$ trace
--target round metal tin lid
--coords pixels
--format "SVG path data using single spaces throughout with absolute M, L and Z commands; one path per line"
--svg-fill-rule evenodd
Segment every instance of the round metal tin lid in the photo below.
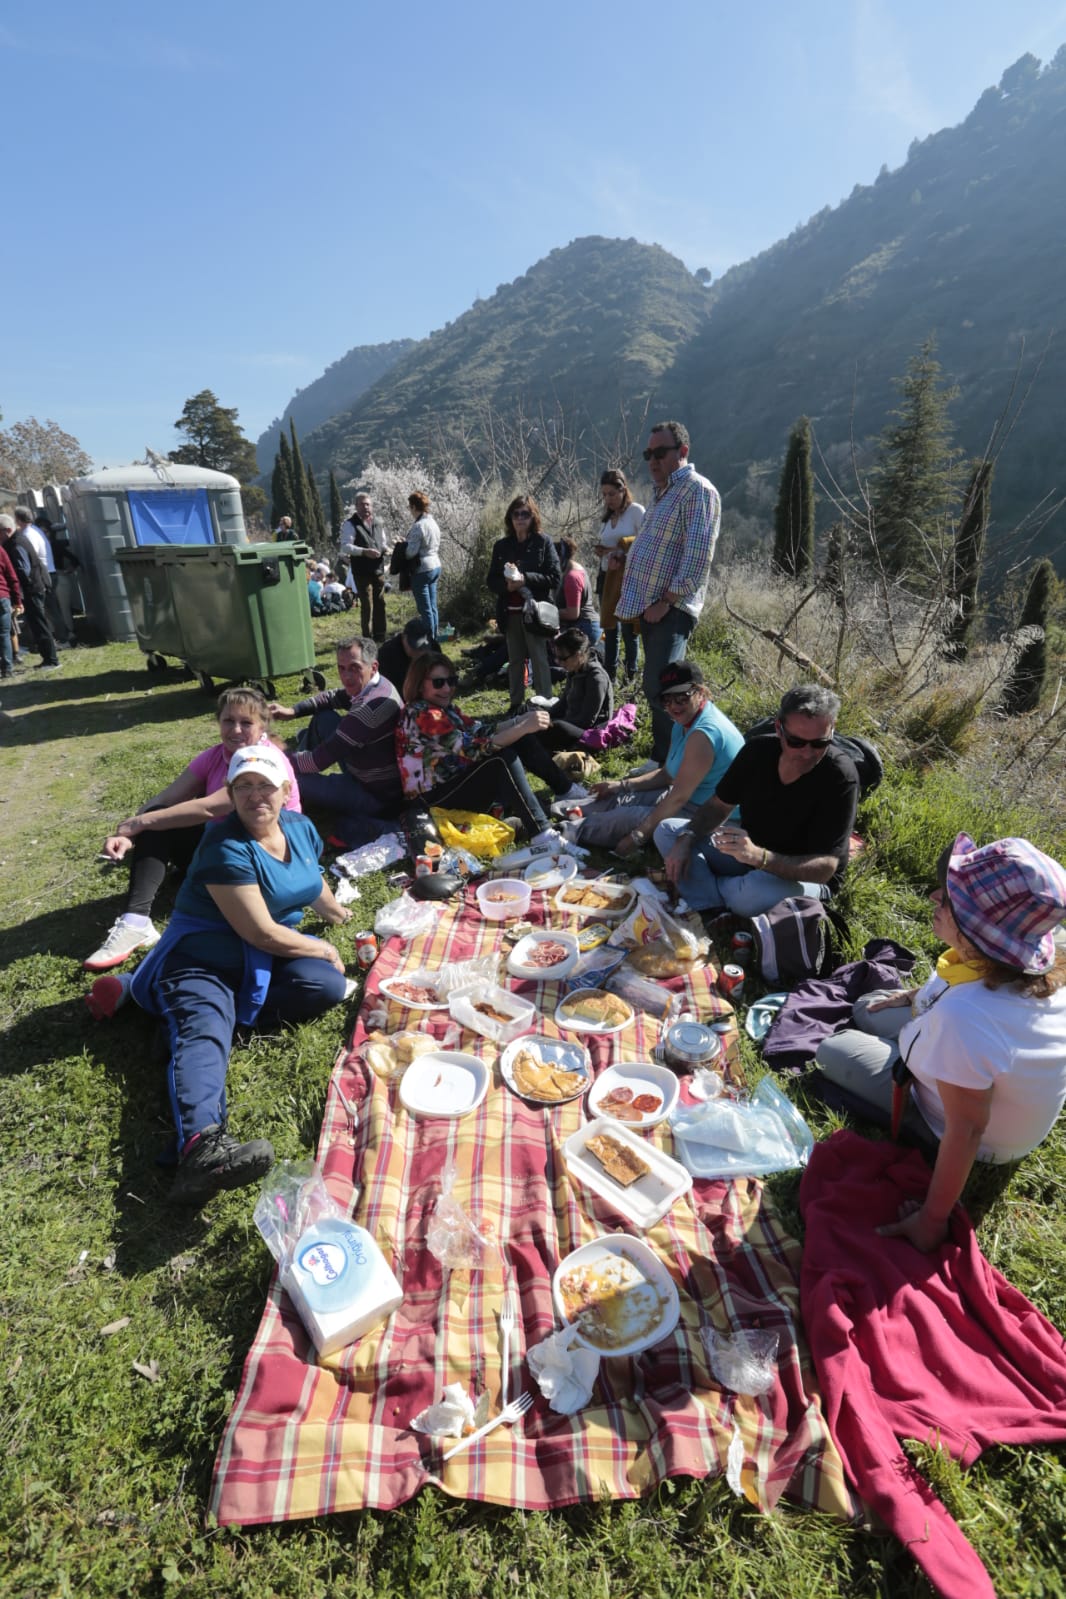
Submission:
M 666 1042 L 667 1046 L 679 1054 L 691 1060 L 702 1060 L 710 1056 L 716 1056 L 722 1048 L 716 1032 L 700 1023 L 693 1021 L 678 1021 L 667 1031 Z

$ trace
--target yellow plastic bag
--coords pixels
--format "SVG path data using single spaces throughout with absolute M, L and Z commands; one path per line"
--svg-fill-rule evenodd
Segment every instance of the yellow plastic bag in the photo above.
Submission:
M 483 859 L 493 859 L 513 849 L 515 839 L 514 830 L 506 823 L 490 815 L 460 810 L 431 808 L 430 814 L 437 827 L 441 840 L 447 846 L 465 849 Z

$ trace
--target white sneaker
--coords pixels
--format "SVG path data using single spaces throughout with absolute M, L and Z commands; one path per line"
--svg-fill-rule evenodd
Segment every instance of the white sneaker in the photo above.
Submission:
M 158 942 L 161 936 L 151 923 L 141 929 L 128 924 L 124 916 L 116 920 L 102 944 L 83 963 L 83 968 L 92 971 L 105 971 L 122 964 L 138 949 L 148 948 Z
M 345 983 L 345 987 L 343 995 L 343 1000 L 348 1001 L 354 996 L 359 986 L 357 980 L 353 978 L 348 978 Z
M 634 777 L 659 769 L 661 763 L 653 759 L 649 759 L 628 771 L 626 775 L 629 777 Z

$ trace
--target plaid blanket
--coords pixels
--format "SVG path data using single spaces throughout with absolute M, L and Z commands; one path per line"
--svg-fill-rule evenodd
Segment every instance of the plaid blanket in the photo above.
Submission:
M 359 1059 L 367 1015 L 387 1004 L 389 1033 L 412 1024 L 442 1037 L 451 1024 L 447 1012 L 411 1013 L 379 993 L 379 982 L 399 972 L 490 952 L 499 940 L 498 929 L 482 921 L 470 895 L 465 906 L 444 908 L 433 932 L 405 947 L 389 941 L 371 970 L 354 1037 L 335 1063 L 318 1153 L 330 1190 L 358 1219 L 374 1235 L 404 1286 L 404 1303 L 381 1328 L 319 1363 L 292 1305 L 274 1280 L 217 1458 L 210 1508 L 222 1523 L 254 1524 L 356 1509 L 396 1507 L 431 1482 L 453 1496 L 536 1510 L 602 1497 L 638 1497 L 672 1474 L 702 1478 L 722 1472 L 735 1427 L 744 1443 L 743 1492 L 767 1510 L 784 1494 L 801 1505 L 848 1517 L 855 1509 L 823 1418 L 808 1354 L 798 1333 L 799 1250 L 764 1209 L 759 1182 L 700 1182 L 644 1238 L 664 1261 L 681 1294 L 682 1318 L 669 1339 L 636 1357 L 604 1358 L 591 1402 L 574 1417 L 553 1414 L 520 1363 L 526 1350 L 557 1328 L 550 1283 L 560 1258 L 597 1235 L 630 1228 L 608 1203 L 570 1181 L 561 1146 L 585 1119 L 582 1100 L 540 1109 L 513 1096 L 495 1071 L 488 1097 L 461 1120 L 415 1119 Z M 455 1195 L 484 1230 L 493 1233 L 514 1276 L 520 1307 L 512 1343 L 512 1396 L 529 1387 L 537 1403 L 516 1427 L 503 1427 L 444 1465 L 441 1443 L 411 1429 L 411 1420 L 457 1381 L 476 1397 L 487 1388 L 496 1414 L 501 1373 L 498 1315 L 506 1292 L 502 1270 L 444 1272 L 424 1243 L 447 1161 L 459 1168 Z M 758 1400 L 722 1391 L 709 1369 L 700 1329 L 775 1329 L 780 1335 L 777 1382 Z M 648 1059 L 655 1029 L 639 1017 L 620 1034 L 590 1040 L 594 1071 L 625 1060 Z M 705 1019 L 731 1013 L 713 987 L 713 970 L 670 983 L 688 988 L 693 1008 Z M 518 991 L 538 1000 L 545 1018 L 541 1030 L 552 1036 L 559 984 L 527 984 Z M 466 1034 L 462 1046 L 494 1062 L 495 1046 Z M 661 1125 L 650 1136 L 669 1152 L 670 1130 Z M 359 1109 L 355 1131 L 336 1089 Z M 551 921 L 538 893 L 531 918 Z

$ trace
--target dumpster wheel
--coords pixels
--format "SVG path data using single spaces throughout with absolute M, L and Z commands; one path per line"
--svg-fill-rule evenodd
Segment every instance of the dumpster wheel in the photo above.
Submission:
M 276 684 L 271 679 L 250 679 L 248 684 L 252 687 L 260 691 L 267 700 L 275 700 L 277 696 Z
M 145 659 L 145 664 L 148 671 L 158 671 L 165 670 L 167 666 L 166 658 L 157 652 L 150 652 Z
M 215 682 L 209 674 L 202 672 L 195 672 L 194 675 L 200 687 L 205 693 L 212 694 L 215 692 Z
M 316 669 L 305 673 L 301 686 L 304 693 L 310 693 L 313 689 L 320 692 L 326 689 L 326 677 L 320 670 Z

